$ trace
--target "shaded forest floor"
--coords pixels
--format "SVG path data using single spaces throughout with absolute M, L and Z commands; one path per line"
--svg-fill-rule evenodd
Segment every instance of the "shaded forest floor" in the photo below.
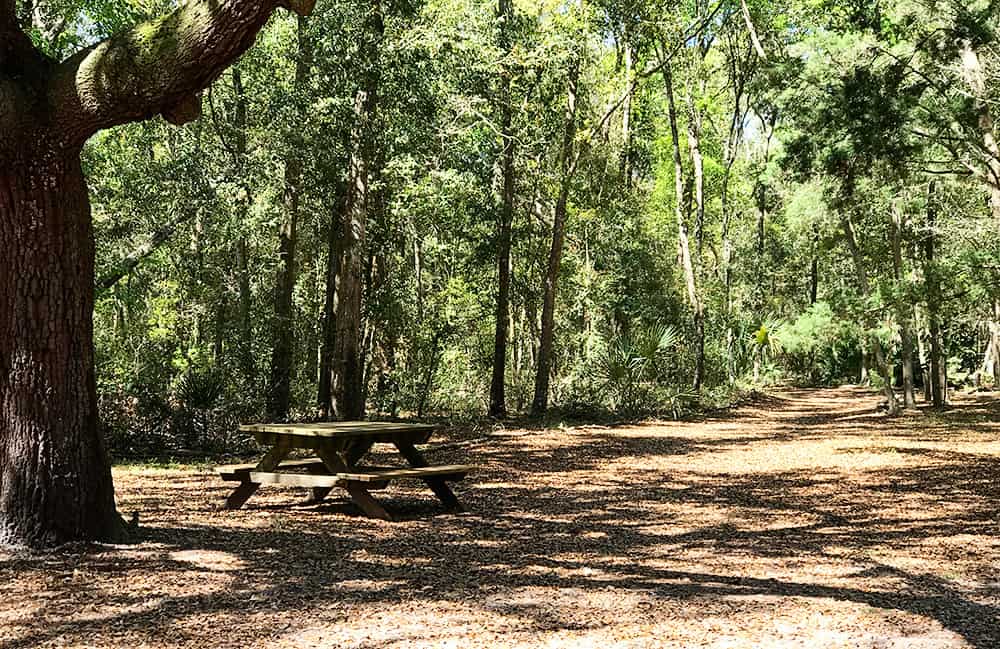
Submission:
M 444 515 L 422 488 L 392 487 L 387 505 L 406 520 L 390 523 L 362 518 L 339 497 L 320 505 L 301 505 L 306 492 L 266 487 L 239 512 L 218 510 L 229 487 L 207 471 L 121 468 L 115 474 L 121 511 L 141 513 L 140 542 L 133 546 L 31 555 L 0 552 L 0 647 L 558 647 L 875 648 L 1000 647 L 1000 406 L 995 395 L 964 396 L 954 410 L 887 419 L 874 411 L 880 398 L 864 390 L 790 391 L 703 421 L 497 433 L 486 439 L 460 439 L 427 453 L 435 462 L 474 462 L 484 468 L 456 489 L 470 512 Z

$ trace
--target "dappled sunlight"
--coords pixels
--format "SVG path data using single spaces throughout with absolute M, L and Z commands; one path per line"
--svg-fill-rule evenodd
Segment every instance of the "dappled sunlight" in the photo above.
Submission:
M 392 486 L 383 494 L 404 520 L 388 522 L 363 518 L 345 500 L 303 505 L 307 492 L 264 488 L 244 510 L 221 511 L 226 488 L 205 472 L 183 470 L 115 470 L 121 510 L 140 514 L 141 538 L 137 545 L 44 555 L 2 554 L 0 569 L 13 578 L 0 585 L 0 643 L 12 649 L 40 646 L 203 646 L 204 628 L 226 628 L 226 646 L 301 647 L 538 647 L 689 647 L 708 641 L 711 647 L 1000 647 L 1000 529 L 995 512 L 1000 486 L 1000 432 L 962 430 L 964 401 L 951 411 L 927 414 L 927 437 L 920 436 L 921 414 L 896 419 L 856 414 L 877 405 L 877 396 L 850 388 L 782 395 L 772 410 L 746 409 L 689 422 L 655 422 L 618 428 L 592 427 L 462 439 L 433 453 L 435 462 L 469 461 L 484 468 L 458 487 L 468 513 L 448 514 L 426 499 L 418 486 Z M 992 410 L 977 396 L 970 408 Z

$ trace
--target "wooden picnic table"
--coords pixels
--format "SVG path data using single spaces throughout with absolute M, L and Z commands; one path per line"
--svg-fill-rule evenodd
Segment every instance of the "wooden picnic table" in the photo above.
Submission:
M 461 510 L 461 505 L 447 482 L 460 480 L 475 467 L 470 465 L 430 465 L 415 445 L 426 443 L 436 428 L 432 425 L 407 423 L 351 421 L 344 422 L 293 424 L 250 424 L 241 426 L 239 430 L 252 433 L 259 444 L 269 448 L 263 458 L 255 464 L 221 466 L 216 469 L 222 480 L 240 482 L 224 503 L 227 509 L 239 509 L 263 485 L 282 485 L 312 488 L 312 501 L 321 501 L 336 487 L 345 488 L 353 502 L 368 516 L 391 521 L 391 516 L 370 492 L 384 488 L 395 479 L 421 479 L 449 510 Z M 391 444 L 406 462 L 406 466 L 364 466 L 359 464 L 375 444 Z M 303 459 L 289 460 L 288 455 L 295 449 L 309 450 L 315 457 Z

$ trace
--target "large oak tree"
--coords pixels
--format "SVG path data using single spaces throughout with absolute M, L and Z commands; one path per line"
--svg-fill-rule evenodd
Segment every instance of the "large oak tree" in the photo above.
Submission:
M 18 21 L 16 0 L 0 0 L 0 542 L 41 547 L 82 540 L 119 540 L 124 530 L 115 506 L 109 461 L 98 428 L 93 345 L 94 242 L 88 194 L 79 155 L 86 140 L 102 129 L 159 115 L 179 125 L 199 116 L 201 91 L 250 46 L 274 9 L 280 5 L 304 15 L 310 12 L 315 0 L 198 0 L 184 4 L 167 16 L 141 24 L 58 62 L 36 49 Z

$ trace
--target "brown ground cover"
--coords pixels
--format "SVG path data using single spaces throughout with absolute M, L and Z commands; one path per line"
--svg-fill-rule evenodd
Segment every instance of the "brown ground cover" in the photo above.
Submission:
M 228 487 L 207 470 L 115 469 L 122 512 L 141 512 L 139 544 L 39 554 L 0 551 L 0 647 L 554 647 L 877 648 L 1000 647 L 1000 409 L 995 394 L 963 397 L 957 408 L 943 413 L 920 412 L 889 420 L 876 412 L 878 397 L 857 389 L 788 392 L 700 421 L 502 432 L 482 439 L 453 434 L 449 445 L 427 452 L 435 462 L 474 462 L 484 468 L 456 489 L 470 512 L 444 515 L 422 488 L 391 487 L 388 505 L 406 519 L 392 524 L 363 518 L 337 497 L 321 505 L 303 505 L 304 490 L 264 489 L 238 513 L 218 510 Z

